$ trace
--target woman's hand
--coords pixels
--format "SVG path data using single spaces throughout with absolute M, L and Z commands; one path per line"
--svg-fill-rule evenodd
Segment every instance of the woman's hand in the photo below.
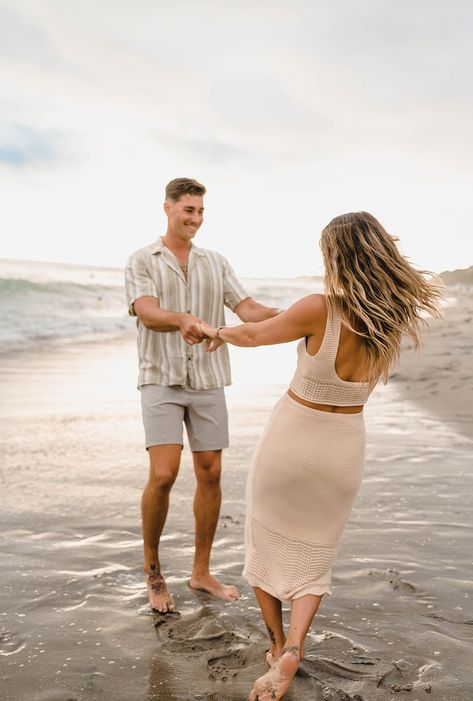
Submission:
M 211 326 L 205 322 L 201 322 L 201 331 L 203 335 L 206 340 L 206 352 L 213 352 L 219 348 L 223 343 L 223 341 L 217 337 L 217 329 Z

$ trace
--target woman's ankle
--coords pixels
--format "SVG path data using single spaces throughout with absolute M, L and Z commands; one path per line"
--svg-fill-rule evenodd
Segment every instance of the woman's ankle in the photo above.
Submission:
M 274 659 L 274 662 L 282 653 L 286 642 L 285 638 L 284 640 L 279 640 L 272 642 L 271 643 L 270 648 L 270 652 Z
M 295 641 L 287 640 L 283 648 L 282 652 L 291 654 L 292 656 L 297 657 L 299 661 L 303 659 L 303 644 L 299 641 Z

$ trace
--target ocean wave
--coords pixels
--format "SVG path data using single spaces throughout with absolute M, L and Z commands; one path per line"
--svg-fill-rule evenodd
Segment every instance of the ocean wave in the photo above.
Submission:
M 94 295 L 113 294 L 119 291 L 123 295 L 123 288 L 118 286 L 114 287 L 98 283 L 96 284 L 85 284 L 72 282 L 56 281 L 50 281 L 40 282 L 28 279 L 7 277 L 0 277 L 0 294 L 4 295 L 8 293 L 16 295 L 31 293 L 36 294 L 50 294 L 57 295 L 59 294 L 69 296 L 76 294 L 83 295 Z
M 107 334 L 119 332 L 132 327 L 133 321 L 128 318 L 123 287 L 114 287 L 98 283 L 90 284 L 52 280 L 39 282 L 35 280 L 11 277 L 0 277 L 0 313 L 2 317 L 2 324 L 0 330 L 0 352 L 7 352 L 25 347 L 56 342 L 60 340 Z
M 134 320 L 128 316 L 125 298 L 123 271 L 119 269 L 85 267 L 22 261 L 0 261 L 0 312 L 2 319 L 0 330 L 0 353 L 70 339 L 93 338 L 134 328 Z M 280 308 L 285 308 L 301 297 L 320 290 L 320 281 L 314 278 L 282 279 L 264 279 L 252 278 L 241 280 L 249 294 L 262 303 Z M 231 323 L 237 323 L 237 318 L 229 312 L 228 317 Z

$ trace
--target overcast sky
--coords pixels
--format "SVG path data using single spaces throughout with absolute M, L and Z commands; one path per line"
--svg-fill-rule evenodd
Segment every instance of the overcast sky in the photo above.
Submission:
M 337 213 L 363 209 L 372 212 L 389 230 L 400 237 L 402 250 L 417 264 L 437 271 L 473 265 L 473 59 L 473 3 L 469 0 L 250 0 L 228 1 L 96 0 L 0 0 L 0 211 L 2 235 L 0 257 L 20 258 L 122 266 L 128 254 L 164 233 L 163 192 L 166 181 L 179 176 L 195 177 L 207 185 L 206 219 L 195 241 L 200 246 L 219 249 L 242 276 L 294 276 L 322 273 L 317 243 L 321 228 Z

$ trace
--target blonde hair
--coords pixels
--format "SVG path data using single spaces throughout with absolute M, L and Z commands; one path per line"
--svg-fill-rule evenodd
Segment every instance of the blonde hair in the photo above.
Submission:
M 366 212 L 346 213 L 335 218 L 323 229 L 320 241 L 325 267 L 324 285 L 329 305 L 334 305 L 341 315 L 346 326 L 362 338 L 367 358 L 367 380 L 374 385 L 381 375 L 386 383 L 390 370 L 399 357 L 402 334 L 411 338 L 416 349 L 420 346 L 420 331 L 427 323 L 420 313 L 425 312 L 434 317 L 441 317 L 440 303 L 444 295 L 442 285 L 437 277 L 428 271 L 415 269 L 399 251 L 396 244 L 397 238 L 388 234 L 375 217 Z

